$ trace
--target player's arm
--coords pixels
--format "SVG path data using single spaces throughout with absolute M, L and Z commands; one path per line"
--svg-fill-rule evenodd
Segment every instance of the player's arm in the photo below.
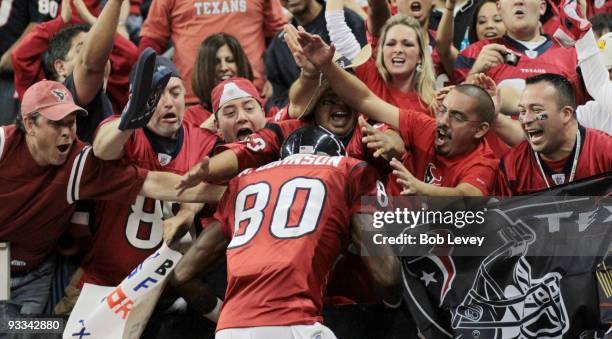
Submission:
M 189 230 L 192 226 L 195 218 L 204 205 L 203 203 L 182 203 L 179 210 L 176 215 L 164 220 L 163 227 L 163 238 L 167 245 L 172 248 L 176 248 L 176 241 L 180 240 Z
M 215 221 L 199 236 L 178 264 L 171 277 L 171 283 L 175 286 L 180 286 L 205 273 L 212 268 L 224 257 L 228 242 L 222 230 L 220 222 Z
M 372 256 L 368 255 L 367 250 L 363 245 L 363 234 L 365 230 L 373 229 L 373 222 L 371 214 L 359 213 L 355 213 L 351 215 L 351 238 L 352 242 L 357 248 L 358 252 L 362 254 L 363 261 L 374 282 L 375 289 L 386 305 L 394 308 L 399 306 L 401 302 L 401 292 L 399 287 L 400 277 L 400 267 L 398 258 L 394 256 L 389 248 L 385 247 L 377 248 L 377 251 L 381 251 L 386 255 L 378 256 Z
M 390 164 L 394 169 L 393 174 L 397 176 L 397 181 L 403 188 L 401 195 L 433 196 L 484 196 L 481 190 L 469 183 L 461 183 L 454 187 L 442 187 L 426 183 L 418 179 L 403 166 L 403 164 L 396 159 L 392 159 Z
M 221 261 L 225 255 L 225 251 L 228 243 L 222 231 L 221 224 L 217 221 L 212 224 L 201 234 L 183 257 L 171 274 L 169 278 L 170 283 L 188 303 L 192 307 L 201 314 L 214 321 L 218 318 L 222 303 L 209 291 L 207 287 L 202 281 L 198 279 L 201 275 Z
M 119 128 L 120 119 L 115 119 L 115 120 L 102 124 L 97 131 L 93 144 L 93 153 L 99 158 L 105 160 L 115 160 L 123 157 L 125 144 L 133 134 L 133 130 L 129 130 L 121 131 Z
M 168 201 L 204 203 L 211 203 L 213 204 L 218 203 L 225 191 L 225 186 L 217 185 L 201 182 L 193 187 L 180 191 L 176 188 L 181 180 L 182 177 L 176 174 L 167 172 L 152 171 L 148 173 L 140 192 L 140 194 L 157 200 Z
M 362 113 L 377 121 L 386 123 L 396 129 L 399 129 L 399 108 L 388 103 L 379 98 L 369 90 L 367 86 L 358 79 L 342 69 L 331 60 L 336 49 L 326 44 L 319 36 L 300 31 L 298 34 L 300 43 L 304 54 L 326 77 L 335 93 L 346 103 L 357 111 Z
M 115 33 L 116 33 L 123 0 L 109 0 L 95 23 L 87 34 L 87 38 L 84 43 L 83 50 L 79 55 L 79 59 L 73 71 L 76 91 L 78 98 L 78 102 L 82 105 L 86 105 L 91 102 L 103 86 L 103 82 L 106 64 L 109 59 L 113 46 Z
M 184 190 L 187 190 L 198 185 L 204 181 L 213 182 L 219 182 L 224 181 L 233 177 L 236 175 L 239 169 L 239 163 L 237 155 L 231 150 L 226 150 L 210 158 L 208 157 L 203 158 L 201 162 L 192 167 L 186 174 L 184 174 L 179 183 L 176 184 L 176 187 L 182 195 Z

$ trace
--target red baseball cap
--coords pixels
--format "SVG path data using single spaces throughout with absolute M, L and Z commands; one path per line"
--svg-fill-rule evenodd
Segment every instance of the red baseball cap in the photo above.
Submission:
M 71 113 L 76 112 L 82 115 L 88 115 L 87 111 L 76 105 L 70 92 L 63 84 L 54 81 L 44 80 L 36 83 L 28 88 L 25 93 L 21 105 L 21 113 L 24 118 L 30 113 L 37 112 L 46 118 L 53 121 L 57 121 L 62 119 Z
M 234 77 L 223 81 L 213 88 L 211 97 L 213 112 L 214 114 L 228 101 L 240 98 L 251 97 L 255 99 L 262 106 L 262 101 L 257 90 L 251 81 L 247 79 L 238 77 Z

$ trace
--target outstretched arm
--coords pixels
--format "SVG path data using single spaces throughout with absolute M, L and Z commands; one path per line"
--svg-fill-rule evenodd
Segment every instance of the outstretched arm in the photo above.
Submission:
M 363 234 L 364 230 L 371 229 L 373 224 L 372 220 L 372 216 L 368 214 L 356 213 L 351 216 L 351 239 L 360 254 L 368 271 L 371 275 L 374 281 L 376 291 L 382 298 L 384 304 L 393 307 L 399 307 L 401 300 L 401 292 L 399 287 L 400 275 L 400 267 L 398 258 L 392 254 L 390 249 L 386 248 L 381 248 L 385 255 L 379 256 L 374 256 L 368 255 L 367 250 L 363 245 Z
M 293 25 L 285 25 L 284 30 L 284 39 L 292 53 L 294 59 L 296 63 L 301 70 L 300 76 L 290 87 L 288 96 L 289 100 L 288 114 L 292 118 L 299 118 L 306 108 L 319 85 L 320 78 L 318 69 L 303 55 L 301 47 L 298 41 L 298 31 Z M 300 26 L 299 30 L 304 30 Z
M 207 157 L 203 158 L 201 162 L 193 167 L 181 178 L 180 182 L 176 183 L 175 187 L 181 195 L 186 190 L 200 184 L 204 181 L 213 182 L 221 182 L 230 179 L 236 175 L 239 169 L 239 165 L 238 158 L 234 152 L 229 149 L 218 154 L 211 158 Z
M 133 130 L 129 130 L 121 131 L 118 127 L 121 119 L 116 119 L 116 120 L 103 124 L 99 128 L 93 143 L 93 151 L 96 156 L 104 160 L 114 160 L 122 158 L 124 151 L 124 145 L 133 134 Z
M 82 105 L 86 105 L 92 101 L 102 87 L 104 78 L 105 68 L 109 59 L 112 50 L 122 5 L 124 0 L 108 0 L 99 17 L 88 33 L 83 48 L 73 72 L 78 101 Z
M 445 5 L 445 11 L 441 18 L 436 36 L 436 45 L 440 55 L 443 68 L 447 74 L 453 74 L 454 70 L 454 65 L 458 55 L 458 51 L 453 44 L 454 18 L 454 9 L 456 4 L 456 0 L 446 0 Z
M 329 46 L 317 35 L 313 35 L 306 32 L 299 32 L 299 41 L 304 54 L 314 65 L 320 69 L 329 82 L 333 90 L 343 101 L 356 110 L 364 114 L 377 121 L 386 123 L 396 129 L 399 129 L 399 108 L 388 103 L 379 98 L 373 93 L 357 78 L 344 71 L 331 60 L 335 51 L 334 45 Z
M 225 254 L 227 242 L 221 229 L 219 222 L 215 222 L 206 229 L 195 242 L 183 257 L 171 274 L 169 278 L 170 283 L 188 303 L 201 314 L 214 321 L 218 319 L 221 303 L 198 278 L 222 259 Z
M 180 182 L 182 177 L 176 174 L 167 172 L 152 171 L 148 173 L 140 193 L 140 194 L 157 200 L 168 201 L 206 203 L 216 204 L 220 199 L 225 191 L 225 186 L 216 185 L 202 182 L 191 188 L 180 191 L 175 188 Z
M 382 28 L 387 20 L 391 17 L 391 12 L 388 4 L 386 0 L 368 0 L 368 4 L 369 6 L 367 22 L 368 26 L 368 30 L 373 36 L 378 37 Z
M 221 224 L 216 220 L 199 236 L 191 247 L 184 256 L 173 272 L 171 279 L 171 283 L 176 286 L 182 285 L 195 278 L 200 276 L 213 267 L 225 254 L 228 242 L 222 231 Z
M 393 174 L 397 176 L 397 181 L 403 188 L 401 195 L 434 196 L 483 196 L 481 190 L 471 184 L 462 182 L 455 187 L 444 187 L 438 186 L 424 182 L 418 179 L 404 167 L 402 163 L 393 158 L 390 164 L 394 169 Z

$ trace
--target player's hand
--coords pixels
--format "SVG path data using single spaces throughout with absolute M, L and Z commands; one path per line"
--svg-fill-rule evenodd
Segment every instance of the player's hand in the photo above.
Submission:
M 500 111 L 501 107 L 501 100 L 500 91 L 495 82 L 492 78 L 488 76 L 483 73 L 477 73 L 472 79 L 471 84 L 478 86 L 485 90 L 491 97 L 493 101 L 495 108 L 495 113 L 494 120 L 496 119 Z
M 297 65 L 307 77 L 314 77 L 318 72 L 317 68 L 308 60 L 304 54 L 301 46 L 298 41 L 298 30 L 292 25 L 289 24 L 284 26 L 284 33 L 283 37 L 289 48 Z M 300 25 L 299 29 L 304 30 Z
M 175 187 L 178 191 L 179 196 L 187 189 L 196 186 L 208 178 L 209 171 L 209 167 L 210 157 L 206 156 L 197 164 L 190 169 L 181 179 L 181 180 Z
M 298 42 L 302 48 L 303 54 L 317 69 L 321 69 L 324 66 L 331 63 L 335 52 L 335 46 L 332 44 L 328 45 L 323 41 L 319 35 L 314 35 L 307 32 L 302 29 L 298 31 Z
M 70 23 L 72 19 L 72 12 L 70 4 L 71 0 L 62 0 L 61 6 L 61 10 L 60 15 L 62 19 L 62 21 L 66 24 Z
M 193 214 L 187 213 L 180 213 L 175 216 L 164 220 L 163 227 L 163 238 L 167 246 L 173 249 L 177 250 L 178 241 L 186 234 L 193 223 Z
M 362 131 L 362 142 L 370 149 L 374 150 L 373 157 L 377 158 L 382 156 L 385 160 L 389 160 L 393 158 L 401 158 L 404 153 L 406 152 L 403 141 L 396 133 L 385 133 L 375 128 L 367 122 L 363 116 L 360 116 L 358 121 Z
M 491 69 L 504 63 L 504 53 L 510 53 L 505 46 L 498 44 L 488 44 L 482 49 L 475 62 L 470 72 L 471 74 L 480 73 L 484 73 Z
M 423 185 L 427 185 L 421 181 L 416 178 L 405 168 L 401 162 L 394 158 L 390 161 L 390 165 L 394 168 L 393 173 L 397 178 L 397 181 L 403 188 L 401 192 L 402 195 L 423 195 Z

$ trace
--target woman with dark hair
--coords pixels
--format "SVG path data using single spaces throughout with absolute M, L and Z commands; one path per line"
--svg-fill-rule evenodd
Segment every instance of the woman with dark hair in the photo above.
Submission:
M 470 44 L 486 39 L 494 39 L 502 36 L 506 33 L 506 29 L 496 5 L 496 0 L 486 0 L 482 1 L 478 1 L 474 9 L 473 15 L 468 26 L 468 37 Z M 453 13 L 456 0 L 446 0 L 446 10 L 441 19 L 438 28 L 436 41 L 444 69 L 451 74 L 453 73 L 455 61 L 459 52 L 452 44 L 453 28 Z
M 478 3 L 474 10 L 474 14 L 471 19 L 468 28 L 468 37 L 470 44 L 483 39 L 494 39 L 503 36 L 505 33 L 506 29 L 496 5 L 496 0 L 488 0 Z
M 231 35 L 224 33 L 218 33 L 210 36 L 201 43 L 196 57 L 192 82 L 192 89 L 199 100 L 199 104 L 189 107 L 185 112 L 184 120 L 188 122 L 199 126 L 212 115 L 211 93 L 214 86 L 226 79 L 233 77 L 242 77 L 253 81 L 254 76 L 251 65 L 240 43 Z

